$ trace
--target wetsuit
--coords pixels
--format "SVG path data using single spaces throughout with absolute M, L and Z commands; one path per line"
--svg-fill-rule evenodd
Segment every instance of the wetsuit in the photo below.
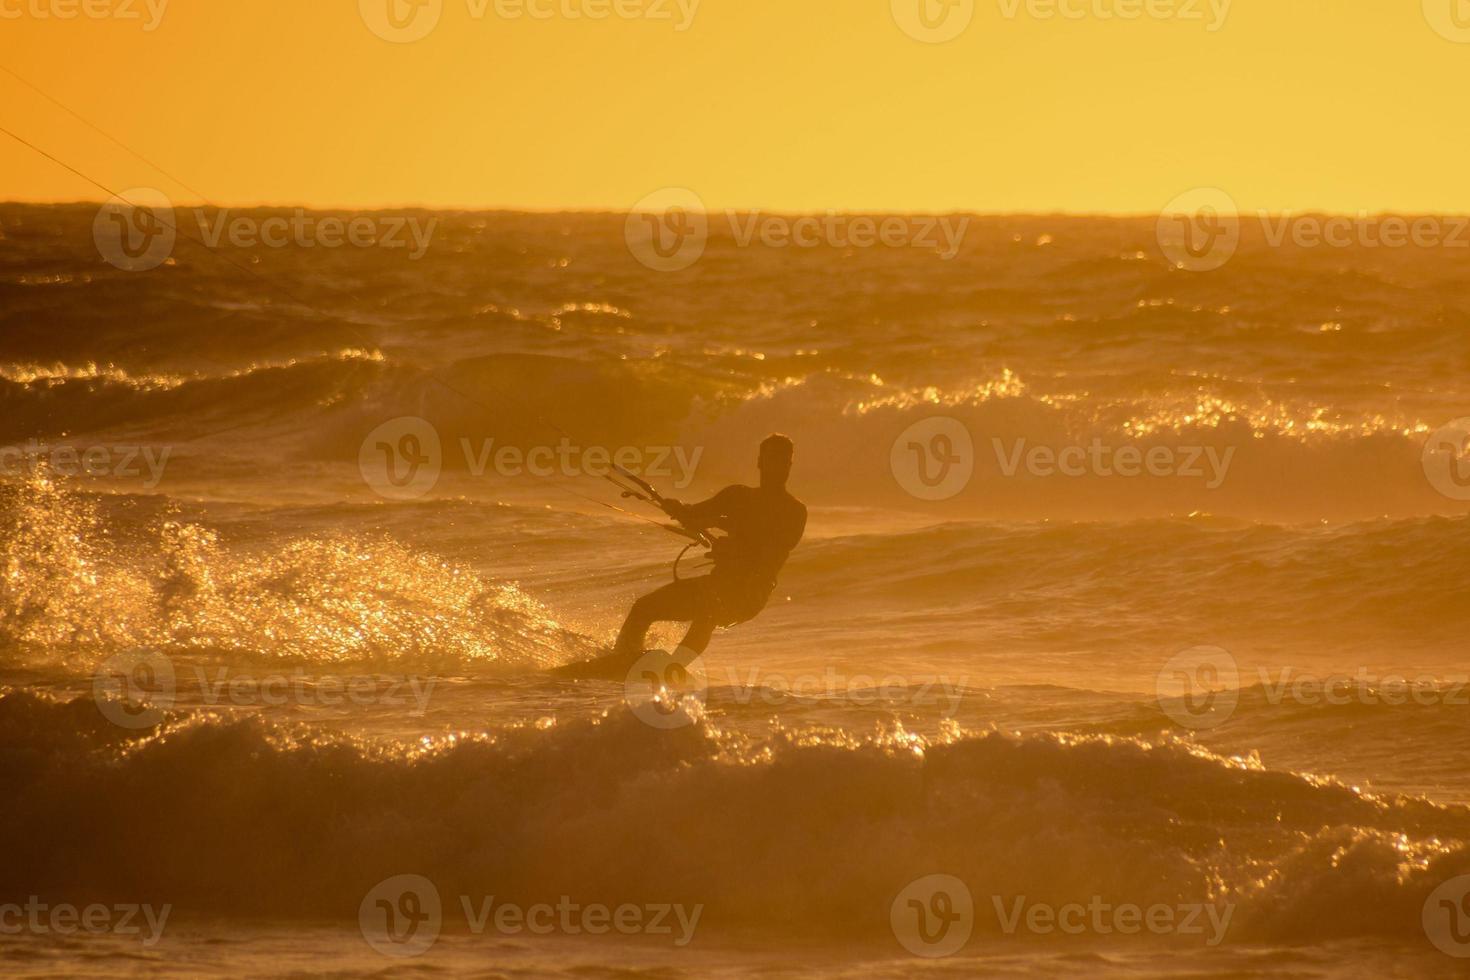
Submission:
M 641 652 L 647 629 L 655 621 L 691 621 L 683 645 L 696 652 L 704 651 L 715 629 L 748 621 L 761 613 L 775 588 L 778 573 L 804 533 L 807 517 L 806 507 L 784 489 L 770 490 L 737 485 L 726 488 L 707 501 L 691 505 L 668 502 L 667 513 L 689 528 L 725 531 L 725 536 L 717 539 L 712 555 L 714 568 L 708 575 L 676 581 L 636 601 L 618 640 L 618 652 Z

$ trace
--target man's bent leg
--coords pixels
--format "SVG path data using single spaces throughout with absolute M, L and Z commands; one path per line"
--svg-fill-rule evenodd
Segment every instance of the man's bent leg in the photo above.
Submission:
M 711 641 L 713 633 L 717 625 L 713 617 L 706 613 L 695 619 L 692 623 L 681 645 L 696 654 L 703 654 Z
M 700 619 L 705 612 L 707 587 L 705 578 L 701 577 L 671 583 L 637 600 L 630 611 L 616 642 L 615 652 L 619 654 L 639 654 L 643 652 L 647 631 L 655 621 L 688 621 Z

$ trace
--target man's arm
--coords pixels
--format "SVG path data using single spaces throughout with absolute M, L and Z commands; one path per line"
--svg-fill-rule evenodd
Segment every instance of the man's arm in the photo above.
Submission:
M 663 508 L 666 513 L 675 520 L 691 529 L 704 530 L 720 526 L 719 522 L 728 515 L 728 505 L 736 488 L 732 486 L 726 488 L 707 500 L 693 504 L 687 504 L 671 499 L 665 500 Z

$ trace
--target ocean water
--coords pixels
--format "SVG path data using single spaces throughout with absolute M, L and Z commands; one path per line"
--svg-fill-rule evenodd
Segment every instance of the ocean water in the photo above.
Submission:
M 1461 420 L 1470 415 L 1470 266 L 1455 249 L 1281 248 L 1248 233 L 1233 261 L 1210 273 L 1174 268 L 1159 255 L 1153 219 L 976 218 L 954 259 L 920 248 L 769 249 L 716 234 L 693 269 L 661 273 L 634 260 L 619 215 L 414 214 L 437 229 L 422 259 L 384 248 L 204 247 L 182 242 L 159 268 L 131 273 L 102 262 L 93 238 L 95 207 L 0 207 L 0 739 L 0 964 L 13 975 L 363 975 L 410 969 L 422 976 L 1454 976 L 1470 956 L 1470 537 Z M 682 543 L 588 469 L 619 451 L 664 492 L 691 501 L 753 477 L 756 443 L 779 429 L 798 445 L 792 487 L 812 517 L 764 615 L 718 636 L 692 675 L 638 672 L 626 682 L 553 680 L 544 669 L 597 655 L 636 596 L 667 581 Z M 99 910 L 94 928 L 67 930 L 55 907 Z

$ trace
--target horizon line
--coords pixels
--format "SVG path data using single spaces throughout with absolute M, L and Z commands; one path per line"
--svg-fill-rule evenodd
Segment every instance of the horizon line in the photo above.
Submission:
M 394 211 L 455 212 L 474 214 L 545 216 L 568 215 L 591 216 L 626 216 L 639 210 L 630 206 L 550 207 L 405 203 L 354 204 L 260 203 L 219 203 L 207 201 L 173 202 L 175 208 L 264 211 L 301 210 L 312 212 L 347 212 L 368 213 Z M 908 210 L 848 208 L 793 209 L 753 206 L 706 207 L 705 213 L 765 214 L 787 217 L 803 217 L 819 215 L 866 217 L 959 216 L 982 218 L 1051 218 L 1136 220 L 1155 219 L 1170 212 L 1154 211 L 1041 209 L 985 210 L 962 208 L 943 209 L 917 208 Z M 1470 217 L 1470 211 L 1376 210 L 1343 211 L 1317 207 L 1289 209 L 1239 209 L 1238 216 L 1265 216 L 1293 214 L 1339 217 L 1425 217 L 1448 218 Z M 109 201 L 101 198 L 72 198 L 61 200 L 0 199 L 0 207 L 33 207 L 44 208 L 101 207 Z

